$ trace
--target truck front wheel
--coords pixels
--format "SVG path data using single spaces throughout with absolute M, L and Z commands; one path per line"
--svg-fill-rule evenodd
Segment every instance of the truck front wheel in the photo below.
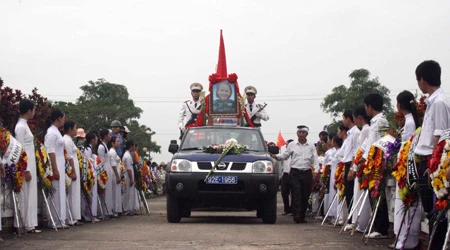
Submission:
M 181 207 L 179 202 L 177 198 L 173 197 L 169 194 L 167 196 L 167 205 L 166 209 L 167 213 L 167 219 L 169 223 L 179 223 L 181 220 Z
M 263 202 L 262 220 L 264 224 L 273 224 L 276 222 L 277 216 L 277 198 L 276 196 L 272 198 L 269 198 Z

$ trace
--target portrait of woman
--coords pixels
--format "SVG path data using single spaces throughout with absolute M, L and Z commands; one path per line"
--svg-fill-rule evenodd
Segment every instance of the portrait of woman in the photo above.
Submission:
M 222 82 L 218 83 L 213 86 L 213 97 L 212 99 L 213 105 L 212 113 L 226 114 L 233 113 L 237 113 L 237 106 L 236 97 L 235 86 L 231 84 L 227 81 Z

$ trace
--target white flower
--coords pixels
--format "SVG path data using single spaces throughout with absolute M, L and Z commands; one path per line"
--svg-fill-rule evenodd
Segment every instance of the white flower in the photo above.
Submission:
M 449 188 L 450 186 L 450 185 L 449 181 L 445 180 L 444 179 L 444 184 L 445 188 Z
M 446 152 L 450 151 L 450 139 L 446 139 L 446 142 L 444 147 L 445 151 L 448 151 Z

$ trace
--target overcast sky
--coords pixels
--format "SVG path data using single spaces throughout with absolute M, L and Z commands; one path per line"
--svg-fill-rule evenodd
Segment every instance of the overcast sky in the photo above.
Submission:
M 337 85 L 350 83 L 348 76 L 354 69 L 365 68 L 384 85 L 391 89 L 391 99 L 404 89 L 417 90 L 414 72 L 417 65 L 424 60 L 433 59 L 439 62 L 443 70 L 443 87 L 450 95 L 450 1 L 360 1 L 265 1 L 218 1 L 204 0 L 200 1 L 74 0 L 0 0 L 0 75 L 8 86 L 30 93 L 35 86 L 40 93 L 52 100 L 73 101 L 82 93 L 79 87 L 91 80 L 103 78 L 111 82 L 125 85 L 136 105 L 145 111 L 139 121 L 157 132 L 153 139 L 162 146 L 162 154 L 152 154 L 157 162 L 171 160 L 167 148 L 170 140 L 178 137 L 177 118 L 182 102 L 190 98 L 189 84 L 200 81 L 207 89 L 209 75 L 215 71 L 218 55 L 220 29 L 223 29 L 227 57 L 228 73 L 237 73 L 241 90 L 249 84 L 258 89 L 257 102 L 266 102 L 270 120 L 263 124 L 263 132 L 267 140 L 274 141 L 280 129 L 285 139 L 294 138 L 297 125 L 304 124 L 310 126 L 309 140 L 318 141 L 317 133 L 332 119 L 320 109 L 321 100 Z

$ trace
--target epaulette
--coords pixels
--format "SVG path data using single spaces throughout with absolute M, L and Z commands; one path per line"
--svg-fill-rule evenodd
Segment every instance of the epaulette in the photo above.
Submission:
M 191 101 L 190 100 L 187 100 L 183 103 L 187 103 Z

